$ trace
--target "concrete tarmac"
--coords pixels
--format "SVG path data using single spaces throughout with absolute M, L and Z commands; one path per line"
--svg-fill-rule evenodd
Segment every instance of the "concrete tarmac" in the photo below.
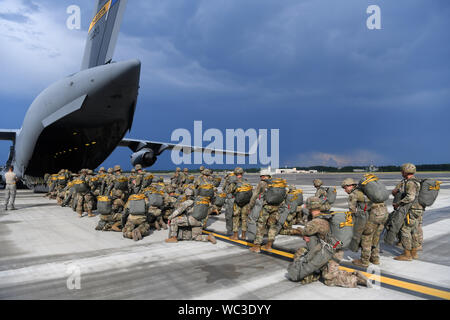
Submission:
M 56 202 L 27 190 L 19 190 L 16 199 L 16 211 L 0 211 L 0 299 L 244 299 L 368 299 L 434 299 L 438 297 L 392 287 L 359 288 L 351 289 L 325 286 L 321 281 L 304 286 L 286 279 L 286 269 L 289 262 L 273 256 L 252 253 L 246 248 L 229 242 L 219 241 L 214 245 L 208 242 L 187 241 L 170 244 L 164 242 L 168 235 L 168 230 L 154 231 L 139 242 L 123 238 L 121 233 L 94 231 L 99 217 L 79 217 L 69 208 L 61 208 Z M 424 249 L 419 259 L 411 262 L 400 262 L 392 259 L 401 249 L 382 245 L 381 272 L 439 289 L 443 292 L 450 292 L 450 205 L 450 174 L 439 178 L 443 181 L 442 189 L 436 203 L 426 211 L 424 218 Z M 303 189 L 305 199 L 315 193 L 311 182 L 317 175 L 288 175 L 288 182 Z M 288 251 L 302 246 L 304 242 L 299 237 L 277 236 L 275 245 Z M 224 218 L 222 214 L 208 220 L 208 229 L 225 232 Z M 319 177 L 328 185 L 339 186 L 345 175 L 323 175 Z M 346 210 L 346 194 L 338 187 L 338 200 L 332 207 L 336 210 Z M 379 176 L 391 190 L 399 179 L 400 175 Z M 347 262 L 360 255 L 347 251 L 345 255 Z M 249 175 L 251 181 L 256 184 L 258 177 Z M 3 191 L 0 191 L 0 198 L 3 202 Z

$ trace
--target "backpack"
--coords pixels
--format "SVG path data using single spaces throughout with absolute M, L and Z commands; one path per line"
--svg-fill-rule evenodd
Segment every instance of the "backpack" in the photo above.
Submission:
M 235 203 L 240 207 L 247 205 L 250 201 L 253 194 L 252 189 L 253 191 L 253 188 L 250 184 L 242 182 L 238 182 L 234 197 L 235 197 Z
M 207 217 L 210 204 L 210 198 L 208 197 L 198 197 L 195 201 L 193 211 L 191 215 L 191 216 L 195 218 L 196 220 L 201 221 Z
M 328 214 L 322 214 L 320 218 L 327 219 L 330 224 L 331 235 L 342 243 L 342 248 L 346 249 L 350 243 L 353 236 L 353 227 L 354 225 L 351 212 L 341 211 L 333 211 Z
M 381 203 L 386 201 L 389 197 L 389 193 L 384 184 L 380 181 L 378 177 L 372 174 L 365 174 L 363 179 L 360 180 L 358 187 L 373 203 Z
M 426 179 L 418 180 L 419 183 L 420 181 L 420 189 L 418 197 L 418 203 L 424 207 L 425 207 L 433 205 L 437 197 L 440 190 L 440 184 L 443 182 L 433 179 L 428 178 Z
M 326 199 L 330 205 L 334 203 L 336 200 L 337 193 L 336 188 L 336 187 L 328 187 L 326 188 L 327 194 L 327 199 Z
M 133 215 L 145 215 L 147 212 L 147 206 L 145 200 L 146 196 L 143 194 L 132 194 L 128 199 L 126 206 L 128 208 L 128 212 Z
M 97 199 L 97 207 L 98 213 L 102 214 L 103 215 L 108 215 L 112 213 L 112 201 L 110 197 L 106 196 L 98 196 Z
M 279 205 L 285 200 L 286 194 L 286 180 L 278 178 L 274 179 L 268 180 L 268 183 L 267 188 L 264 194 L 264 198 L 266 202 L 270 205 Z

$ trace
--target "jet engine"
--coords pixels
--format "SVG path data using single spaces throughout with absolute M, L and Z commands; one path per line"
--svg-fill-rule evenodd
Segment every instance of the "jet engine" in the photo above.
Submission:
M 148 167 L 153 165 L 156 162 L 157 158 L 154 151 L 148 148 L 144 148 L 136 152 L 131 155 L 131 163 L 133 167 L 138 164 L 140 164 L 144 167 Z

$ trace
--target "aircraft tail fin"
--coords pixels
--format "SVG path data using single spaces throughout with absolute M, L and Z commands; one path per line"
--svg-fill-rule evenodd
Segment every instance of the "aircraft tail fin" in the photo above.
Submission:
M 128 0 L 97 0 L 95 8 L 94 17 L 89 27 L 81 70 L 86 69 L 105 64 L 110 62 L 112 58 L 116 44 L 125 8 Z

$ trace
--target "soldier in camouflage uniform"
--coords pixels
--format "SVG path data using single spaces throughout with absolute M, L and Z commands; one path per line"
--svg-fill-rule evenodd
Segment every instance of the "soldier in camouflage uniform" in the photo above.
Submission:
M 193 201 L 194 191 L 190 188 L 186 188 L 185 194 L 186 196 L 186 200 L 180 204 L 180 205 L 177 209 L 173 211 L 169 218 L 169 238 L 165 240 L 168 243 L 174 243 L 178 242 L 178 235 L 179 227 L 190 227 L 192 231 L 191 238 L 184 238 L 181 240 L 191 240 L 207 242 L 208 241 L 212 242 L 213 244 L 217 243 L 215 237 L 211 234 L 207 236 L 202 234 L 202 221 L 199 221 L 190 215 L 193 211 L 194 205 L 194 199 Z
M 363 210 L 368 212 L 368 218 L 366 223 L 362 230 L 360 245 L 361 249 L 361 258 L 353 260 L 352 263 L 361 267 L 368 267 L 370 262 L 377 265 L 379 264 L 379 243 L 381 232 L 383 231 L 385 222 L 387 221 L 388 215 L 387 209 L 384 203 L 372 203 L 364 194 L 361 190 L 357 189 L 357 182 L 350 178 L 346 178 L 342 183 L 341 186 L 349 196 L 348 200 L 349 210 L 353 216 L 358 213 L 358 209 Z
M 317 241 L 322 242 L 327 240 L 327 236 L 331 231 L 329 223 L 326 219 L 319 218 L 321 214 L 321 209 L 323 206 L 323 200 L 317 197 L 309 197 L 306 202 L 306 206 L 309 210 L 312 220 L 308 222 L 303 230 L 301 230 L 301 234 L 306 242 L 307 242 L 308 248 L 300 248 L 295 254 L 294 259 L 298 258 L 310 249 L 309 245 L 311 241 Z M 336 250 L 336 252 L 326 265 L 320 269 L 321 274 L 326 286 L 338 286 L 342 287 L 355 288 L 358 284 L 367 286 L 367 279 L 360 271 L 352 272 L 347 272 L 339 269 L 339 261 L 343 259 L 344 250 Z M 303 284 L 309 283 L 319 279 L 318 271 L 301 280 Z M 315 237 L 318 239 L 313 239 Z
M 109 183 L 107 188 L 106 195 L 111 195 L 113 201 L 113 205 L 112 205 L 114 213 L 118 213 L 123 212 L 123 208 L 128 198 L 128 178 L 122 174 L 122 171 L 120 165 L 114 166 L 114 171 L 115 175 L 109 180 L 108 178 L 108 183 Z
M 144 174 L 142 170 L 142 165 L 138 164 L 136 165 L 135 166 L 135 170 L 136 172 L 134 176 L 132 177 L 130 177 L 130 193 L 134 194 L 138 194 L 141 193 L 144 179 Z
M 135 168 L 132 168 L 128 177 L 128 193 L 130 194 L 134 194 L 133 189 L 133 181 L 135 180 L 136 176 L 136 172 Z
M 297 229 L 291 227 L 296 223 L 297 210 L 291 209 L 279 233 L 281 235 L 300 235 L 300 231 L 301 230 Z M 290 193 L 294 192 L 296 188 L 293 186 L 289 186 L 289 193 Z
M 58 176 L 58 181 L 56 189 L 57 194 L 56 198 L 57 202 L 57 204 L 61 205 L 64 199 L 65 193 L 65 189 L 67 185 L 69 177 L 68 170 L 67 170 L 61 169 Z
M 395 211 L 401 206 L 404 206 L 412 203 L 411 208 L 407 214 L 403 225 L 400 231 L 401 235 L 401 242 L 404 249 L 404 253 L 393 259 L 401 261 L 410 261 L 418 258 L 417 252 L 421 244 L 420 241 L 421 236 L 419 230 L 419 225 L 422 221 L 424 208 L 418 203 L 418 196 L 420 189 L 420 182 L 415 178 L 416 168 L 414 164 L 406 163 L 401 166 L 403 179 L 391 193 L 395 196 L 399 192 L 403 193 L 401 199 L 398 203 L 393 204 Z
M 175 173 L 171 176 L 170 181 L 171 181 L 171 185 L 178 188 L 179 186 L 180 188 L 181 176 L 181 168 L 177 167 Z
M 95 216 L 92 212 L 94 205 L 93 200 L 94 202 L 94 198 L 90 190 L 89 190 L 85 192 L 78 192 L 76 196 L 77 196 L 77 201 L 76 212 L 78 213 L 79 217 L 82 217 L 83 213 L 83 212 L 87 212 L 89 217 L 93 217 Z M 78 178 L 78 179 L 83 181 L 87 184 L 89 185 L 91 177 L 88 173 L 88 169 L 82 169 Z
M 322 206 L 321 210 L 324 212 L 326 212 L 330 211 L 331 207 L 331 206 L 327 200 L 327 191 L 323 186 L 322 188 L 323 182 L 319 179 L 314 179 L 313 182 L 314 186 L 316 189 L 315 197 L 317 197 L 321 199 L 322 201 Z
M 109 186 L 113 183 L 114 177 L 114 173 L 113 168 L 108 168 L 107 171 L 106 176 L 103 178 L 100 190 L 100 195 L 107 196 L 111 195 L 108 192 L 108 186 Z
M 128 206 L 129 202 L 124 206 L 125 215 L 127 215 L 127 220 L 125 225 L 122 230 L 124 239 L 125 238 L 133 239 L 135 241 L 142 240 L 142 238 L 150 234 L 150 225 L 148 222 L 147 215 L 136 215 L 129 212 Z M 146 208 L 148 208 L 148 201 L 149 200 L 145 199 L 146 204 Z
M 98 173 L 92 180 L 94 186 L 93 191 L 94 196 L 96 197 L 104 194 L 103 193 L 102 187 L 107 176 L 106 171 L 104 167 L 101 167 Z
M 242 230 L 241 237 L 242 239 L 246 239 L 248 216 L 250 212 L 250 203 L 247 204 L 241 207 L 236 203 L 234 203 L 233 210 L 233 234 L 230 238 L 234 240 L 238 240 L 239 238 L 238 234 L 240 229 Z M 244 171 L 241 167 L 234 168 L 234 174 L 236 177 L 236 179 L 229 183 L 227 187 L 226 193 L 234 196 L 239 184 L 243 183 L 247 183 L 247 180 L 243 178 Z

